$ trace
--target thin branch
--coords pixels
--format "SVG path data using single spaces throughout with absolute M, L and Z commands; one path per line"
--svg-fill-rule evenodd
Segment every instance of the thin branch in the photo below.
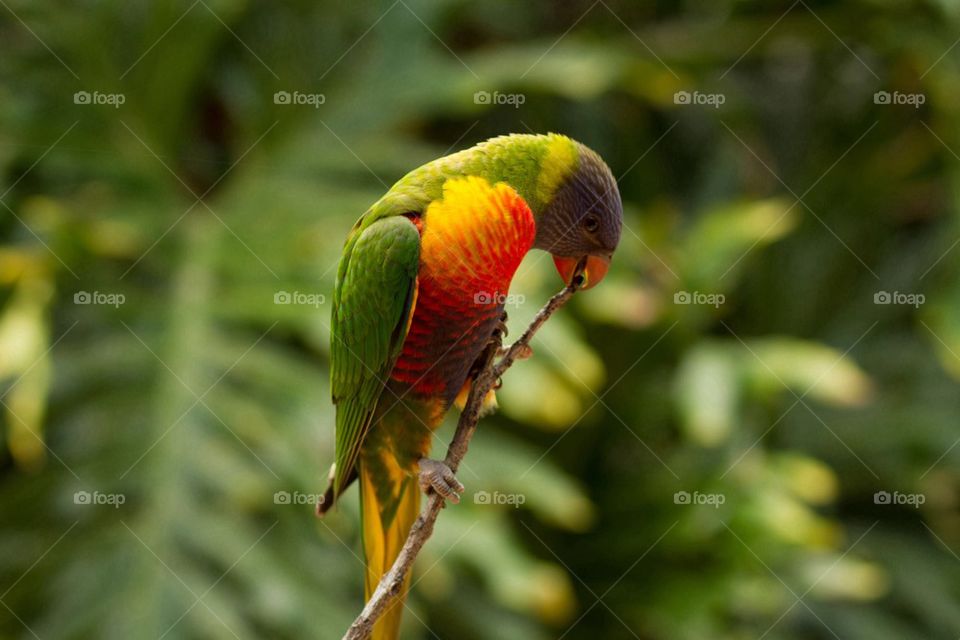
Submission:
M 448 448 L 444 463 L 455 473 L 466 452 L 479 420 L 483 400 L 521 353 L 528 350 L 530 341 L 550 316 L 566 303 L 582 285 L 585 260 L 581 260 L 569 285 L 551 298 L 538 313 L 525 331 L 506 351 L 498 361 L 497 356 L 501 349 L 501 336 L 498 331 L 481 357 L 481 368 L 473 383 L 467 402 L 460 416 L 455 434 Z M 432 493 L 426 507 L 414 523 L 405 543 L 391 569 L 383 576 L 371 597 L 341 640 L 367 640 L 371 634 L 375 623 L 390 607 L 401 593 L 405 579 L 421 549 L 432 534 L 436 520 L 445 502 L 440 495 Z

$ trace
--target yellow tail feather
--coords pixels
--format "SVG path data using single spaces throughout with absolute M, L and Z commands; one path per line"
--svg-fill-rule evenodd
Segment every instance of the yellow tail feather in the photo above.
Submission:
M 365 584 L 365 599 L 369 600 L 384 573 L 390 569 L 396 559 L 419 512 L 420 493 L 416 478 L 408 476 L 398 483 L 376 483 L 368 472 L 361 467 L 359 475 L 364 551 L 366 561 Z M 409 581 L 408 575 L 399 598 L 375 625 L 371 636 L 372 640 L 397 640 Z

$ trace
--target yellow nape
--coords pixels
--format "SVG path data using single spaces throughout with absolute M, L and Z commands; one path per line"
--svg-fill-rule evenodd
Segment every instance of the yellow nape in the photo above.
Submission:
M 497 224 L 511 216 L 513 201 L 520 197 L 513 188 L 502 182 L 492 185 L 481 176 L 468 176 L 460 178 L 452 178 L 443 184 L 443 197 L 429 204 L 425 217 L 429 222 L 428 229 L 437 230 L 442 227 L 443 235 L 449 235 L 463 226 L 464 217 L 475 219 L 485 224 Z
M 512 274 L 533 242 L 536 233 L 534 219 L 527 204 L 514 188 L 502 181 L 492 185 L 481 176 L 448 179 L 443 186 L 443 197 L 430 203 L 424 215 L 424 226 L 421 238 L 421 261 L 420 280 L 432 279 L 434 285 L 455 287 L 485 279 L 488 286 L 508 285 L 509 279 L 500 284 L 505 273 Z
M 551 134 L 541 165 L 541 169 L 537 181 L 537 198 L 542 204 L 550 201 L 563 181 L 572 173 L 576 166 L 578 155 L 575 142 L 566 136 Z
M 481 417 L 490 413 L 498 408 L 495 390 L 489 390 L 483 400 L 481 406 L 480 413 Z M 454 401 L 454 405 L 458 410 L 462 411 L 466 405 L 472 386 L 472 380 L 468 380 L 463 386 Z

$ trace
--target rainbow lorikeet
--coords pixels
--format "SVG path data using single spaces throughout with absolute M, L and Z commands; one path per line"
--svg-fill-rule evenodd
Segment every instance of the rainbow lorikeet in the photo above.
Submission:
M 562 135 L 514 135 L 494 138 L 469 149 L 433 161 L 407 174 L 361 216 L 348 235 L 339 265 L 333 303 L 331 346 L 331 388 L 336 410 L 336 460 L 331 472 L 331 485 L 319 510 L 321 516 L 354 480 L 359 479 L 367 599 L 396 558 L 419 511 L 420 489 L 435 491 L 455 503 L 464 489 L 443 462 L 428 459 L 432 435 L 450 406 L 463 401 L 469 391 L 471 368 L 503 321 L 505 295 L 524 255 L 533 247 L 550 253 L 561 276 L 568 282 L 579 262 L 586 257 L 586 288 L 603 278 L 620 237 L 623 210 L 615 179 L 601 157 L 583 145 Z M 374 639 L 397 638 L 402 608 L 398 602 L 374 627 Z

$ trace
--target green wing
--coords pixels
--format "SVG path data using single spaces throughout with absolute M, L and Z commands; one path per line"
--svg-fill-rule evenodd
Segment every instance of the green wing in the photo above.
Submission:
M 336 472 L 334 486 L 335 497 L 344 488 L 353 469 L 380 394 L 399 354 L 408 329 L 416 292 L 420 245 L 419 231 L 408 218 L 397 215 L 378 219 L 367 225 L 360 222 L 348 240 L 339 267 L 334 299 L 331 339 L 331 383 L 333 400 L 336 405 Z

